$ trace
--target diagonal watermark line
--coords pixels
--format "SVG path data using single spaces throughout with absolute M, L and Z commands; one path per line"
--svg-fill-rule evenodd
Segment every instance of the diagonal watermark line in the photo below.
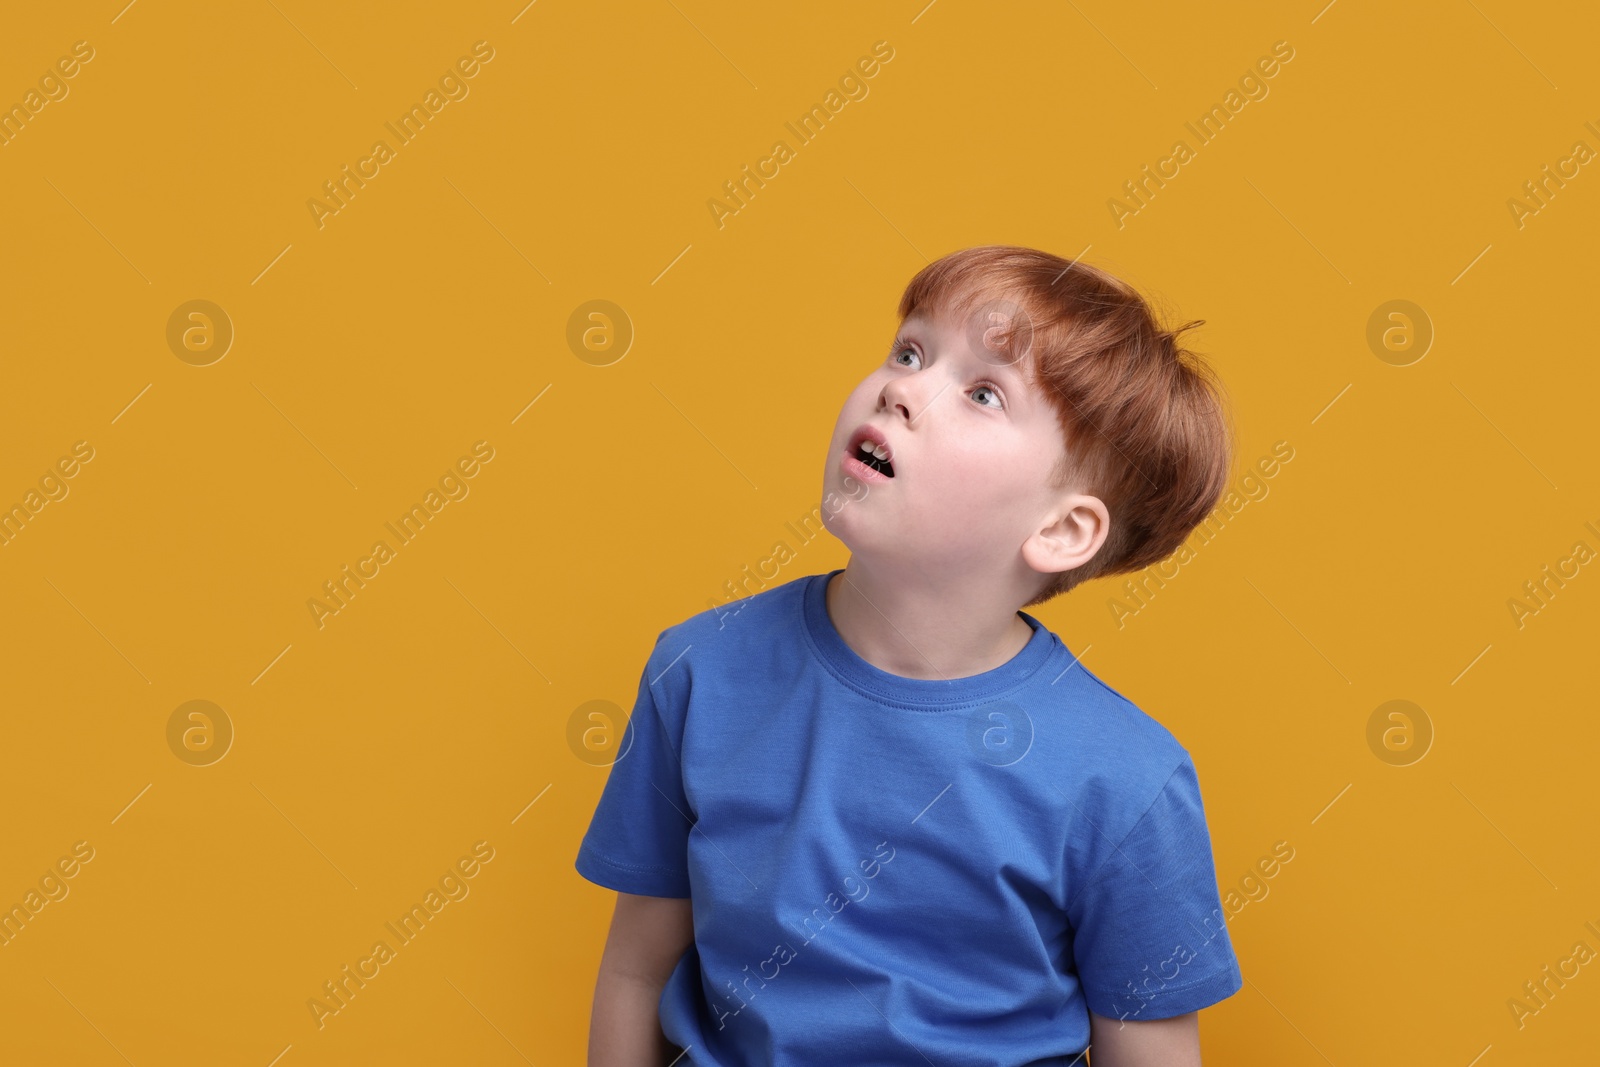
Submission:
M 1084 249 L 1080 251 L 1056 277 L 1052 279 L 1050 285 L 1052 288 L 1056 281 L 1080 261 L 1092 247 L 1092 242 L 1090 245 L 1086 245 Z
M 908 420 L 911 425 L 915 424 L 916 420 L 930 408 L 932 403 L 937 400 L 942 393 L 952 386 L 954 382 L 947 382 L 945 386 L 938 391 L 933 398 L 930 398 L 921 410 L 920 410 Z
M 1243 980 L 1248 984 L 1274 1009 L 1296 1032 L 1309 1045 L 1331 1066 L 1333 1063 L 1299 1028 L 1264 994 L 1256 984 L 1247 977 Z
M 912 824 L 919 820 L 944 794 L 954 783 L 948 783 L 911 821 Z
M 125 814 L 133 805 L 139 799 L 150 789 L 153 783 L 149 783 L 110 821 L 112 825 Z
M 353 90 L 359 91 L 357 86 L 332 61 L 322 50 L 293 23 L 272 0 L 266 0 L 296 31 L 318 54 L 350 84 Z
M 866 995 L 853 981 L 846 977 L 846 981 L 857 991 L 873 1010 L 879 1014 L 889 1028 L 894 1031 L 897 1036 L 914 1050 L 928 1063 L 930 1067 L 934 1067 L 933 1062 L 914 1044 L 904 1034 Z
M 467 603 L 485 620 L 520 657 L 546 680 L 548 684 L 553 684 L 549 678 L 513 643 L 495 623 L 491 620 L 452 582 L 446 577 L 446 581 L 461 597 Z
M 550 383 L 526 405 L 512 418 L 511 423 L 513 425 L 521 418 L 524 413 L 535 404 L 554 383 Z
M 133 1062 L 101 1031 L 99 1027 L 95 1024 L 57 987 L 46 977 L 45 979 L 55 990 L 78 1013 L 102 1038 L 109 1045 L 132 1067 Z
M 57 187 L 47 178 L 43 178 L 59 196 L 73 208 L 80 216 L 115 252 L 149 284 L 153 284 L 149 278 L 143 274 L 121 250 L 115 246 L 105 234 Z
M 127 662 L 129 666 L 145 680 L 147 684 L 151 684 L 150 679 L 144 675 L 120 649 L 90 620 L 87 617 L 66 595 L 47 578 L 49 577 L 44 577 L 44 580 L 80 615 L 106 642 L 111 647 Z
M 1343 796 L 1345 792 L 1352 787 L 1353 783 L 1348 783 L 1333 799 L 1310 820 L 1313 825 L 1324 814 Z
M 692 643 L 688 645 L 653 678 L 649 680 L 652 686 L 662 677 L 667 673 L 667 671 L 693 647 Z
M 1173 899 L 1167 890 L 1153 880 L 1148 873 L 1123 851 L 1119 844 L 1058 786 L 1052 782 L 1050 787 L 1072 806 L 1079 818 L 1087 822 L 1102 839 L 1106 841 L 1122 860 L 1142 877 L 1150 887 L 1153 895 L 1158 897 L 1171 906 Z M 1209 936 L 1196 925 L 1192 919 L 1186 918 L 1186 922 L 1199 938 L 1209 941 Z
M 1268 203 L 1299 236 L 1322 257 L 1335 272 L 1349 284 L 1353 283 L 1298 227 L 1269 199 L 1246 177 L 1246 182 L 1259 194 L 1264 201 Z
M 110 421 L 114 424 L 139 399 L 143 396 L 146 391 L 154 384 L 149 383 Z
M 684 248 L 650 283 L 652 286 L 680 260 L 685 253 L 692 247 L 692 242 Z
M 303 838 L 351 885 L 353 889 L 360 890 L 329 857 L 277 806 L 255 783 L 251 782 L 252 786 Z
M 930 262 L 927 257 L 881 210 L 852 182 L 846 177 L 846 181 L 879 216 L 916 251 L 926 262 Z
M 1452 386 L 1484 419 L 1514 449 L 1519 453 L 1529 465 L 1555 489 L 1559 489 L 1555 483 L 1539 468 L 1532 461 L 1491 419 L 1457 386 L 1451 381 Z
M 696 30 L 709 45 L 718 52 L 731 67 L 755 89 L 759 92 L 759 87 L 745 75 L 721 49 L 694 23 L 682 12 L 672 0 L 666 1 Z
M 253 687 L 283 656 L 292 647 L 292 643 L 286 645 L 284 649 L 250 682 Z
M 760 490 L 727 455 L 722 449 L 715 444 L 662 390 L 651 382 L 652 387 L 677 410 L 680 415 L 734 468 L 754 489 Z
M 1053 685 L 1057 682 L 1068 672 L 1079 665 L 1085 654 L 1093 648 L 1092 644 L 1087 646 L 1079 653 L 1073 654 L 1068 650 L 1069 654 L 1073 657 L 1071 663 L 1059 673 L 1051 683 Z
M 1071 4 L 1078 13 L 1120 56 L 1156 90 L 1160 89 L 1107 35 L 1078 8 L 1076 4 Z
M 1354 383 L 1349 383 L 1326 405 L 1311 420 L 1312 425 L 1335 404 L 1352 386 Z
M 455 184 L 446 177 L 444 179 L 471 208 L 514 250 L 517 254 L 549 284 L 554 284 L 509 238 L 506 234 L 477 207 Z
M 446 976 L 442 976 L 451 987 L 502 1037 L 511 1048 L 529 1064 L 533 1063 L 504 1033 L 491 1019 L 485 1014 Z
M 359 487 L 345 475 L 343 471 L 339 469 L 320 447 L 315 444 L 269 397 L 251 382 L 252 386 L 302 437 L 334 469 L 355 489 L 359 492 Z
M 1476 264 L 1492 247 L 1492 243 L 1486 246 L 1450 283 L 1452 286 L 1458 282 L 1472 266 Z
M 1300 629 L 1247 578 L 1243 578 L 1254 590 L 1281 616 L 1302 638 L 1311 647 L 1349 684 L 1353 684 L 1350 680 Z
M 723 857 L 755 890 L 760 891 L 760 887 L 741 869 L 737 866 L 722 848 L 706 833 L 697 820 L 691 820 L 681 808 L 657 786 L 652 782 L 652 786 L 663 799 L 687 822 L 691 823 L 691 832 L 698 831 Z
M 1518 52 L 1531 67 L 1555 89 L 1559 92 L 1559 87 L 1539 68 L 1532 61 L 1491 19 L 1471 0 L 1467 0 L 1487 23 L 1514 49 Z
M 265 273 L 283 257 L 292 247 L 292 243 L 285 246 L 285 247 L 250 283 L 252 285 L 256 284 Z
M 547 792 L 553 783 L 546 785 L 535 798 L 528 803 L 511 821 L 513 825 Z
M 1519 847 L 1495 824 L 1488 817 L 1452 780 L 1451 785 L 1484 819 L 1515 850 L 1520 854 L 1529 865 L 1555 889 L 1559 892 L 1559 887 L 1531 860 L 1523 850 Z
M 1487 645 L 1480 652 L 1450 683 L 1452 685 L 1456 684 L 1479 659 L 1492 647 L 1492 643 Z

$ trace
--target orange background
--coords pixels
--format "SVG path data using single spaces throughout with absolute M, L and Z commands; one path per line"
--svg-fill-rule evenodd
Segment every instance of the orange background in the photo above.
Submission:
M 1236 484 L 1255 497 L 1133 616 L 1116 617 L 1117 578 L 1033 610 L 1098 674 L 1168 726 L 1197 759 L 1230 917 L 1246 987 L 1201 1015 L 1208 1063 L 1568 1063 L 1594 1044 L 1600 981 L 1586 965 L 1519 1021 L 1508 1002 L 1582 943 L 1600 951 L 1600 869 L 1593 842 L 1595 568 L 1588 562 L 1520 625 L 1509 603 L 1581 543 L 1600 550 L 1593 339 L 1575 310 L 1592 302 L 1600 180 L 1582 165 L 1534 214 L 1507 205 L 1582 142 L 1600 150 L 1591 10 L 1510 5 L 1233 5 L 1228 12 L 1118 4 L 805 6 L 700 3 L 390 5 L 107 3 L 11 12 L 0 40 L 0 104 L 19 103 L 79 40 L 94 52 L 0 149 L 3 321 L 0 506 L 65 487 L 0 548 L 6 655 L 0 904 L 19 903 L 80 840 L 94 855 L 0 952 L 0 1062 L 106 1064 L 581 1063 L 592 987 L 614 894 L 579 879 L 571 863 L 606 775 L 569 729 L 588 701 L 628 706 L 656 633 L 716 603 L 782 539 L 797 551 L 778 582 L 845 564 L 831 536 L 799 546 L 785 527 L 814 509 L 837 407 L 890 340 L 899 290 L 929 259 L 969 244 L 1021 243 L 1088 260 L 1137 284 L 1222 372 L 1240 431 Z M 480 843 L 491 853 L 431 923 L 321 1027 L 307 1004 Z M 427 526 L 321 626 L 308 606 L 481 441 L 493 452 Z M 494 55 L 320 227 L 308 205 L 481 40 Z M 894 52 L 809 145 L 785 131 L 881 40 Z M 1209 144 L 1187 130 L 1281 41 L 1294 51 Z M 706 204 L 782 138 L 795 156 L 720 227 Z M 1182 138 L 1195 155 L 1120 224 L 1108 203 Z M 568 341 L 574 312 L 598 299 L 632 344 Z M 168 321 L 194 299 L 219 308 L 234 336 L 216 359 L 222 319 Z M 1281 440 L 1294 452 L 1270 479 L 1241 480 Z M 47 477 L 81 440 L 94 454 L 59 482 Z M 1250 875 L 1281 840 L 1294 852 L 1268 879 Z M 179 708 L 199 699 L 221 710 L 169 729 Z M 1372 719 L 1392 699 L 1414 704 L 1409 721 Z

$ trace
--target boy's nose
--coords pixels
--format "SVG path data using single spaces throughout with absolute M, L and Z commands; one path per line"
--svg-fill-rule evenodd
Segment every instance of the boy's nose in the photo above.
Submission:
M 937 384 L 933 376 L 922 374 L 900 376 L 890 379 L 880 392 L 879 403 L 880 410 L 889 410 L 901 415 L 909 424 L 916 425 L 934 401 L 951 383 Z
M 914 411 L 906 397 L 902 379 L 893 379 L 881 389 L 877 405 L 878 411 L 888 411 L 900 416 L 909 421 Z

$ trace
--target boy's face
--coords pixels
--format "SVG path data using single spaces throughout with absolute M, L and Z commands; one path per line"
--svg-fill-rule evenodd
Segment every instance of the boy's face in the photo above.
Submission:
M 822 489 L 851 498 L 834 515 L 824 508 L 824 525 L 853 551 L 894 567 L 906 567 L 937 581 L 944 568 L 960 568 L 959 573 L 1022 566 L 1022 543 L 1060 513 L 1065 491 L 1048 489 L 1049 475 L 1066 450 L 1056 413 L 1038 389 L 1024 380 L 1026 357 L 1012 364 L 1006 355 L 983 346 L 983 323 L 929 317 L 920 309 L 905 320 L 891 352 L 856 386 L 844 403 L 831 438 Z M 892 478 L 857 465 L 855 444 L 864 426 L 878 431 L 887 443 Z

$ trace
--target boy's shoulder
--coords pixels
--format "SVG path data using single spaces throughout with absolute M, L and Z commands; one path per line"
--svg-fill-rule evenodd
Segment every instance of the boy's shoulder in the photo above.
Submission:
M 1172 731 L 1132 699 L 1109 684 L 1079 661 L 1075 659 L 1049 688 L 1067 687 L 1062 697 L 1064 708 L 1069 708 L 1086 724 L 1085 739 L 1111 746 L 1137 746 L 1140 751 L 1158 762 L 1179 763 L 1189 755 Z
M 1031 721 L 1031 729 L 1042 738 L 1051 738 L 1050 758 L 1083 770 L 1082 781 L 1108 796 L 1115 794 L 1144 804 L 1162 790 L 1175 773 L 1192 766 L 1192 756 L 1173 731 L 1142 705 L 1095 673 L 1047 625 L 1034 618 L 1056 644 L 1056 658 L 1037 679 L 1013 699 Z

